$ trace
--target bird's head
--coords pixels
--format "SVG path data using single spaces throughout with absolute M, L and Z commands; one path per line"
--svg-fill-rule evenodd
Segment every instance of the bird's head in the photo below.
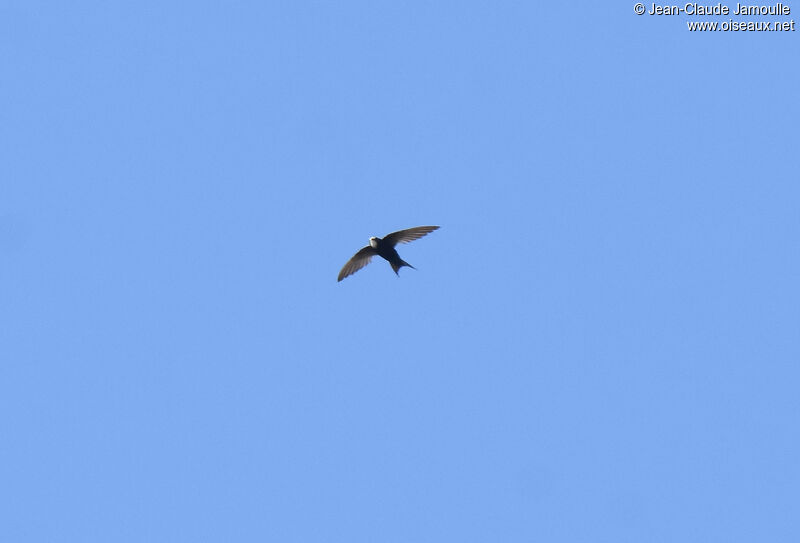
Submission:
M 374 249 L 376 249 L 378 245 L 379 238 L 373 236 L 369 238 L 369 242 L 370 246 Z

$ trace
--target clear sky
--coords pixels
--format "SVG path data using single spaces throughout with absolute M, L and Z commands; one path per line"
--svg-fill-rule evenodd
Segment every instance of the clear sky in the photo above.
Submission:
M 631 2 L 144 2 L 29 2 L 0 4 L 0 540 L 105 542 L 260 541 L 293 542 L 775 542 L 800 540 L 800 317 L 799 32 L 688 32 L 687 21 L 766 21 L 774 17 L 637 16 Z M 338 270 L 371 237 L 418 225 L 442 225 L 440 230 L 398 249 L 411 265 L 396 276 L 381 258 L 338 284 Z

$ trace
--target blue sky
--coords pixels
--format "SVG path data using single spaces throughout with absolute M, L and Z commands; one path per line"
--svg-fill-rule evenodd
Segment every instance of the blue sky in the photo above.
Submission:
M 320 541 L 365 542 L 512 541 L 590 542 L 795 541 L 800 537 L 800 294 L 797 33 L 689 33 L 685 16 L 636 16 L 631 3 L 415 2 L 67 3 L 7 2 L 0 7 L 0 536 L 3 541 Z M 443 228 L 400 250 L 410 264 L 397 278 L 381 259 L 338 284 L 340 266 L 372 236 L 427 223 Z

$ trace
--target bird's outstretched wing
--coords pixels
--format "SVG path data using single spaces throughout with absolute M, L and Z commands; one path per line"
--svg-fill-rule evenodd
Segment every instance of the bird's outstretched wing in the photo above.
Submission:
M 398 243 L 407 243 L 421 238 L 431 232 L 439 229 L 439 226 L 420 226 L 391 233 L 385 236 L 382 241 L 393 247 Z
M 372 247 L 368 245 L 357 252 L 342 268 L 338 276 L 337 282 L 356 272 L 365 266 L 370 263 L 372 257 L 377 253 Z

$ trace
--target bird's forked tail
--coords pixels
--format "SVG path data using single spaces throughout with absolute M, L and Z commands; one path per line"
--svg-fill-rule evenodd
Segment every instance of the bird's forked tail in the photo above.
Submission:
M 405 266 L 409 267 L 413 269 L 417 269 L 415 267 L 401 259 L 399 259 L 399 263 L 394 262 L 390 262 L 390 264 L 394 272 L 399 276 L 398 272 L 401 267 Z

